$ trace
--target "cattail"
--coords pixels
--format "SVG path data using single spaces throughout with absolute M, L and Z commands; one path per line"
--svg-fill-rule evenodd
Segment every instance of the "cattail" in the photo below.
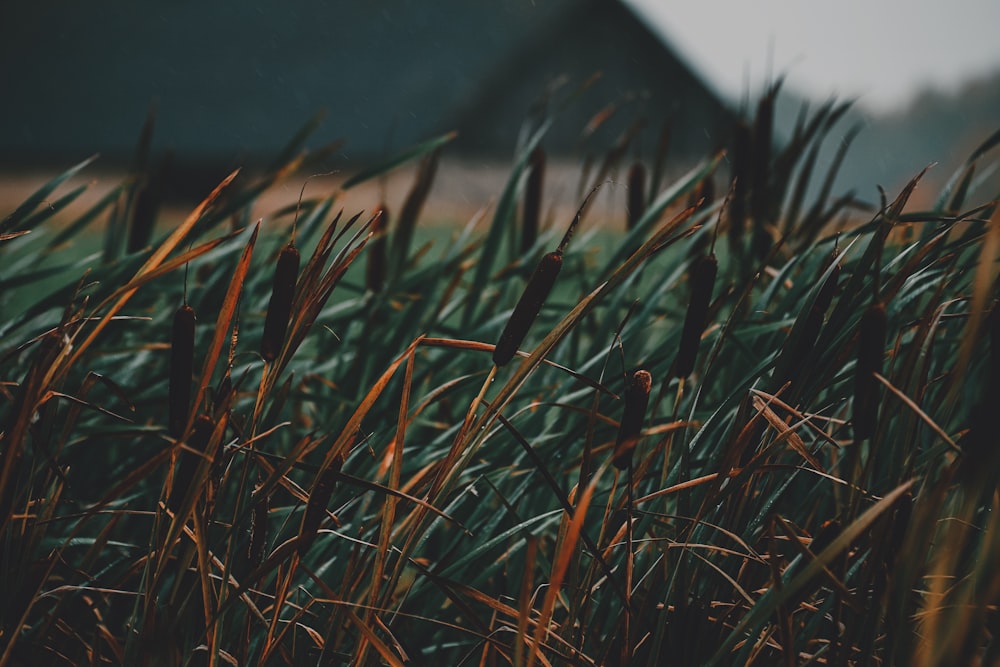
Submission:
M 529 171 L 525 188 L 523 207 L 521 249 L 522 254 L 527 252 L 534 246 L 538 235 L 546 156 L 544 150 L 540 147 L 536 147 L 532 152 L 529 159 Z
M 656 155 L 653 162 L 648 198 L 650 203 L 659 191 L 660 186 L 667 159 L 670 149 L 672 130 L 672 122 L 668 119 L 663 122 L 657 144 Z
M 377 210 L 371 225 L 373 236 L 367 250 L 366 283 L 368 289 L 373 292 L 379 292 L 383 289 L 386 277 L 387 247 L 386 235 L 388 227 L 388 214 L 385 206 L 381 205 Z
M 855 380 L 852 421 L 855 441 L 874 436 L 878 421 L 879 383 L 874 374 L 881 374 L 886 336 L 886 312 L 884 304 L 878 301 L 867 308 L 861 319 Z
M 895 503 L 896 507 L 892 514 L 888 539 L 888 547 L 885 557 L 885 564 L 888 568 L 894 563 L 901 552 L 906 534 L 911 518 L 913 506 L 913 492 L 905 492 Z
M 741 249 L 742 239 L 745 227 L 746 211 L 751 175 L 751 132 L 749 127 L 743 120 L 736 123 L 733 144 L 733 153 L 732 172 L 734 180 L 733 193 L 729 206 L 729 231 L 731 244 L 737 252 Z
M 169 176 L 172 159 L 172 154 L 168 152 L 162 160 L 156 172 L 149 175 L 143 179 L 132 204 L 132 214 L 129 227 L 126 248 L 129 253 L 137 252 L 148 246 L 162 205 L 164 194 L 164 186 Z
M 270 506 L 268 493 L 262 490 L 263 484 L 259 480 L 253 494 L 254 502 L 251 516 L 250 535 L 248 550 L 248 559 L 252 567 L 258 566 L 263 562 L 266 551 L 268 533 L 267 528 L 267 523 Z
M 773 92 L 768 92 L 759 101 L 753 130 L 752 147 L 751 189 L 750 212 L 755 222 L 759 226 L 765 222 L 768 216 L 770 203 L 769 199 L 773 134 L 774 98 Z
M 645 418 L 652 381 L 651 375 L 648 371 L 639 369 L 627 378 L 624 393 L 624 407 L 617 438 L 613 462 L 618 469 L 625 469 L 631 461 L 632 454 L 640 435 Z
M 397 271 L 402 272 L 406 266 L 417 220 L 433 184 L 441 154 L 440 147 L 422 160 L 418 168 L 415 180 L 404 201 L 397 220 L 393 246 L 391 254 L 391 265 Z
M 283 345 L 290 317 L 300 259 L 299 251 L 291 243 L 283 248 L 279 255 L 274 275 L 271 298 L 268 305 L 260 351 L 265 361 L 271 362 L 276 358 Z
M 182 502 L 194 483 L 197 470 L 203 455 L 205 455 L 215 426 L 212 420 L 206 415 L 199 415 L 195 421 L 193 430 L 187 441 L 188 447 L 194 451 L 181 450 L 179 454 L 179 465 L 173 481 L 172 489 L 168 502 L 168 507 L 175 513 L 179 510 Z
M 675 362 L 675 378 L 685 378 L 693 372 L 700 342 L 706 323 L 717 271 L 717 261 L 714 253 L 698 258 L 692 268 L 690 277 L 691 287 L 691 294 Z
M 160 196 L 154 184 L 146 183 L 140 187 L 134 203 L 126 247 L 128 253 L 134 253 L 141 250 L 149 244 L 160 207 Z
M 784 348 L 776 365 L 775 378 L 781 384 L 789 380 L 795 381 L 798 368 L 813 348 L 820 333 L 825 316 L 839 287 L 840 264 L 833 266 L 829 275 L 818 291 L 812 305 L 807 313 L 799 316 L 804 318 L 799 337 L 793 346 Z
M 802 344 L 807 346 L 804 352 L 808 351 L 815 342 L 818 336 L 827 311 L 830 306 L 839 286 L 840 264 L 832 266 L 831 272 L 818 291 L 803 326 L 802 335 Z
M 646 197 L 645 193 L 646 173 L 645 166 L 640 162 L 636 162 L 631 167 L 628 173 L 628 199 L 627 222 L 627 230 L 633 230 L 645 211 L 645 205 Z
M 195 326 L 196 318 L 194 309 L 185 303 L 175 312 L 172 329 L 168 397 L 168 429 L 171 436 L 177 439 L 181 436 L 188 420 L 191 398 L 191 386 L 193 378 Z
M 308 499 L 303 517 L 296 549 L 300 556 L 304 556 L 316 538 L 320 526 L 325 515 L 334 490 L 337 477 L 341 470 L 344 462 L 344 456 L 338 456 L 333 459 L 330 466 L 319 473 Z
M 493 360 L 497 367 L 502 367 L 512 359 L 538 314 L 554 284 L 562 265 L 562 252 L 557 250 L 542 257 L 512 313 L 494 349 Z

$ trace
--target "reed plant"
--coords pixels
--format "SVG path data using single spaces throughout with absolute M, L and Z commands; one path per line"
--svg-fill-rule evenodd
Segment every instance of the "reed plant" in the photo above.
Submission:
M 541 230 L 544 124 L 522 145 L 487 230 L 457 231 L 450 242 L 414 250 L 447 135 L 429 140 L 351 177 L 338 188 L 252 220 L 249 208 L 261 193 L 281 182 L 300 182 L 310 159 L 302 132 L 267 171 L 229 176 L 177 226 L 160 225 L 147 180 L 132 177 L 67 225 L 52 220 L 82 193 L 62 191 L 91 161 L 67 169 L 0 222 L 0 665 L 203 664 L 503 665 L 996 664 L 1000 660 L 998 478 L 990 414 L 997 400 L 998 197 L 962 175 L 995 161 L 1000 132 L 985 142 L 933 204 L 912 204 L 919 176 L 892 197 L 810 196 L 818 144 L 836 128 L 846 106 L 833 102 L 803 113 L 783 146 L 772 141 L 774 87 L 751 119 L 737 123 L 729 153 L 713 155 L 665 187 L 659 159 L 648 182 L 633 169 L 628 230 L 614 233 L 626 211 L 604 212 L 581 201 L 578 217 Z M 368 212 L 340 211 L 341 192 L 417 160 L 417 179 L 391 227 L 381 200 Z M 638 133 L 612 146 L 592 186 L 605 181 Z M 726 203 L 713 194 L 722 178 L 736 182 Z M 128 225 L 139 226 L 128 243 L 118 243 Z M 666 138 L 646 151 L 665 156 Z M 595 261 L 597 238 L 609 245 Z

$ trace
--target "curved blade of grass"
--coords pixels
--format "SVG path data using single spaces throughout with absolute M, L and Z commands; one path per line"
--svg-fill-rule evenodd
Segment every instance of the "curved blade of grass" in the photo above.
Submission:
M 58 233 L 47 245 L 47 250 L 51 250 L 72 238 L 95 219 L 120 197 L 126 186 L 125 184 L 119 184 L 113 188 L 86 212 Z
M 87 184 L 79 186 L 67 194 L 61 197 L 54 202 L 48 204 L 38 211 L 30 215 L 21 222 L 18 226 L 20 231 L 29 231 L 56 214 L 74 201 L 87 190 L 88 186 Z
M 18 230 L 31 213 L 58 187 L 95 161 L 99 157 L 95 154 L 64 172 L 40 188 L 11 213 L 0 222 L 0 234 Z

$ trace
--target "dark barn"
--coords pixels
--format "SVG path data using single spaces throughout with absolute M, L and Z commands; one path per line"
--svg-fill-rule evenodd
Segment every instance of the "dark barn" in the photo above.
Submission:
M 485 3 L 445 0 L 429 3 L 400 0 L 313 3 L 162 0 L 142 3 L 114 0 L 98 4 L 59 0 L 42 3 L 6 3 L 0 14 L 0 160 L 10 165 L 63 163 L 100 151 L 105 165 L 127 163 L 150 105 L 156 108 L 156 146 L 173 150 L 179 163 L 226 165 L 267 160 L 319 109 L 327 115 L 311 141 L 316 145 L 344 138 L 340 159 L 356 164 L 455 128 L 460 134 L 448 152 L 478 159 L 510 158 L 524 123 L 546 98 L 557 117 L 544 143 L 550 153 L 569 155 L 581 150 L 581 134 L 591 118 L 613 105 L 616 111 L 592 140 L 602 150 L 634 122 L 645 120 L 644 143 L 652 145 L 664 121 L 672 123 L 672 155 L 700 156 L 720 143 L 716 137 L 731 115 L 722 102 L 626 4 L 615 0 L 503 1 Z

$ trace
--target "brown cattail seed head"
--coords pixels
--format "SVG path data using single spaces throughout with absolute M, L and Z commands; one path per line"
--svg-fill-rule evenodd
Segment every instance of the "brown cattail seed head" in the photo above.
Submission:
M 840 272 L 840 265 L 834 265 L 827 279 L 821 285 L 809 310 L 804 314 L 799 315 L 804 318 L 799 339 L 783 350 L 776 366 L 775 377 L 781 385 L 790 380 L 795 383 L 802 377 L 798 370 L 812 350 L 819 336 L 825 316 L 838 290 L 838 284 Z
M 536 147 L 532 152 L 529 159 L 529 170 L 524 194 L 521 247 L 521 252 L 526 253 L 533 247 L 537 239 L 539 224 L 546 159 L 546 155 L 542 147 Z
M 636 162 L 631 167 L 628 173 L 627 229 L 632 230 L 641 218 L 645 210 L 646 193 L 645 195 L 646 173 L 645 166 L 640 162 Z
M 697 259 L 691 271 L 691 295 L 683 328 L 675 364 L 675 378 L 685 378 L 693 372 L 696 360 L 701 337 L 706 323 L 717 271 L 717 259 L 713 253 Z
M 196 318 L 194 309 L 186 303 L 176 311 L 173 320 L 171 339 L 171 349 L 169 371 L 168 404 L 168 430 L 172 437 L 179 438 L 182 434 L 189 415 L 191 398 L 191 386 L 193 378 L 195 327 Z
M 852 420 L 855 441 L 872 437 L 876 430 L 878 418 L 879 382 L 875 377 L 876 373 L 881 374 L 884 352 L 887 323 L 885 305 L 878 301 L 867 308 L 861 319 L 855 380 Z
M 388 215 L 386 207 L 382 205 L 377 210 L 371 225 L 372 238 L 367 248 L 366 284 L 368 289 L 373 292 L 379 292 L 383 289 L 386 277 L 387 259 L 387 241 Z
M 344 462 L 344 456 L 336 456 L 330 466 L 320 472 L 309 495 L 300 530 L 297 551 L 301 557 L 305 554 L 314 541 L 326 512 L 334 491 L 337 477 L 341 470 Z
M 500 368 L 512 359 L 538 314 L 554 284 L 562 265 L 562 254 L 557 251 L 544 255 L 537 266 L 508 321 L 494 349 L 493 362 Z
M 160 208 L 159 195 L 150 184 L 145 184 L 139 188 L 135 198 L 127 243 L 127 252 L 132 253 L 140 251 L 149 243 L 158 213 Z
M 758 104 L 757 114 L 753 131 L 752 148 L 751 193 L 751 215 L 758 227 L 764 223 L 769 214 L 769 202 L 771 158 L 773 135 L 774 97 L 770 92 L 761 98 Z
M 744 121 L 736 123 L 733 144 L 732 170 L 735 181 L 733 193 L 729 206 L 729 230 L 731 243 L 736 250 L 741 249 L 742 238 L 745 227 L 746 211 L 749 196 L 751 173 L 751 132 L 749 127 Z
M 639 369 L 627 377 L 624 393 L 624 408 L 619 428 L 613 462 L 618 469 L 624 469 L 629 465 L 636 444 L 639 438 L 645 418 L 652 381 L 651 375 L 648 371 Z
M 290 243 L 279 254 L 273 281 L 272 292 L 267 311 L 260 351 L 263 358 L 269 362 L 275 359 L 283 346 L 291 312 L 300 259 L 299 251 Z

